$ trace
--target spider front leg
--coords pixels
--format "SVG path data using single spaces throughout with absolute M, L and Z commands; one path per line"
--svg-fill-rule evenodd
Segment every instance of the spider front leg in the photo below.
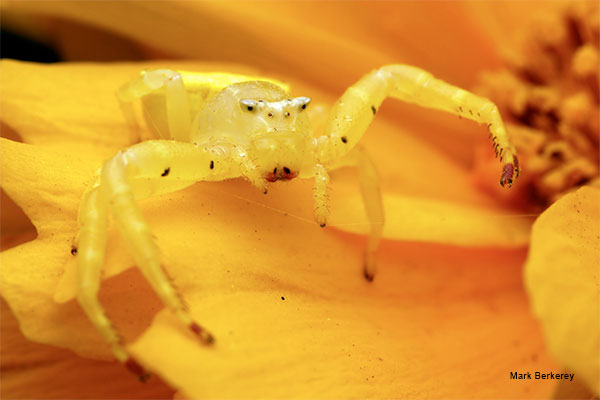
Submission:
M 315 220 L 321 227 L 325 227 L 327 219 L 329 215 L 329 200 L 327 191 L 329 182 L 330 181 L 328 172 L 322 164 L 316 164 L 314 167 L 315 186 L 313 188 L 313 196 L 315 204 L 315 208 L 314 212 Z
M 249 156 L 247 152 L 234 148 L 231 153 L 232 155 L 232 161 L 239 165 L 241 175 L 245 177 L 249 182 L 263 193 L 267 194 L 268 190 L 268 186 L 267 181 L 262 175 L 256 165 Z
M 368 217 L 371 224 L 371 233 L 365 259 L 365 277 L 372 281 L 375 271 L 375 256 L 380 240 L 384 220 L 383 207 L 376 174 L 372 163 L 361 150 L 353 155 L 351 153 L 372 121 L 382 102 L 389 96 L 428 108 L 438 109 L 485 124 L 489 129 L 496 153 L 504 163 L 500 181 L 501 185 L 510 187 L 519 173 L 519 165 L 514 147 L 510 142 L 496 106 L 490 101 L 433 77 L 430 73 L 414 67 L 405 65 L 388 65 L 368 74 L 347 90 L 335 104 L 325 130 L 326 134 L 315 139 L 315 150 L 316 164 L 333 168 L 346 156 L 358 167 L 362 193 Z
M 239 176 L 239 170 L 227 160 L 229 155 L 221 151 L 215 152 L 187 143 L 167 141 L 147 141 L 131 147 L 108 160 L 102 169 L 99 186 L 88 191 L 81 206 L 79 245 L 77 254 L 78 276 L 78 299 L 87 315 L 106 341 L 110 344 L 116 358 L 127 365 L 132 371 L 143 377 L 143 369 L 129 357 L 97 298 L 106 243 L 107 215 L 108 210 L 112 211 L 113 217 L 139 268 L 166 306 L 174 312 L 185 325 L 205 343 L 213 343 L 213 336 L 194 321 L 181 298 L 169 280 L 160 262 L 159 250 L 154 241 L 150 230 L 135 202 L 136 198 L 177 190 L 199 180 L 219 180 Z
M 347 155 L 337 163 L 331 166 L 332 169 L 347 166 L 357 167 L 361 193 L 370 227 L 363 268 L 363 274 L 368 281 L 373 281 L 376 270 L 376 255 L 381 240 L 385 217 L 378 175 L 371 159 L 361 146 L 357 146 Z M 313 195 L 315 202 L 315 219 L 321 227 L 325 227 L 329 211 L 327 188 L 329 183 L 329 176 L 324 166 L 317 163 L 314 169 L 315 185 L 313 189 Z
M 371 159 L 361 146 L 357 146 L 354 150 L 350 152 L 346 158 L 349 163 L 357 168 L 361 193 L 365 209 L 370 226 L 370 232 L 365 253 L 365 257 L 363 274 L 368 281 L 373 281 L 376 271 L 376 256 L 380 243 L 382 235 L 385 218 L 383 203 L 379 182 L 379 178 L 374 165 Z
M 497 108 L 491 101 L 435 78 L 430 73 L 415 67 L 404 65 L 388 65 L 370 73 L 348 89 L 336 103 L 326 128 L 326 135 L 317 138 L 318 148 L 317 160 L 325 164 L 340 158 L 351 150 L 358 142 L 373 119 L 382 102 L 389 96 L 428 108 L 442 110 L 487 125 L 496 154 L 504 163 L 500 181 L 501 185 L 510 187 L 519 174 L 519 165 L 515 149 L 508 137 Z

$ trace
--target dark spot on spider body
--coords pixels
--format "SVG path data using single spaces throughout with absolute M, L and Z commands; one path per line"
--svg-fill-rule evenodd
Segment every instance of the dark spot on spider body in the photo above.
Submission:
M 373 105 L 371 105 L 371 110 L 374 116 L 376 114 L 377 110 L 375 106 Z
M 347 143 L 348 141 L 346 136 L 342 136 L 341 139 L 341 140 L 343 143 Z
M 75 256 L 76 255 L 78 250 L 77 247 L 73 246 L 71 247 L 71 251 L 70 251 L 73 256 Z
M 165 169 L 161 175 L 163 177 L 167 176 L 170 172 L 170 167 L 169 167 Z
M 253 106 L 247 106 L 247 110 L 249 111 L 253 111 Z
M 214 160 L 211 160 L 210 163 L 210 168 L 211 170 L 214 169 Z

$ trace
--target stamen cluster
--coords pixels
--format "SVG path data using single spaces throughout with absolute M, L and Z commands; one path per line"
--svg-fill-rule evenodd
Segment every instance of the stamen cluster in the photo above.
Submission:
M 546 207 L 566 193 L 584 184 L 599 184 L 599 68 L 599 11 L 597 2 L 568 4 L 555 15 L 540 15 L 528 30 L 519 36 L 519 45 L 506 52 L 507 67 L 502 70 L 485 74 L 477 91 L 495 102 L 507 123 L 507 130 L 522 159 L 523 169 L 528 172 L 519 183 L 530 186 L 531 199 L 535 205 Z

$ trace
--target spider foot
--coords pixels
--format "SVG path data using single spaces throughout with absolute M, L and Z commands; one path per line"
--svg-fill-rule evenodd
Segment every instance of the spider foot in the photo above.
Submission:
M 328 206 L 318 205 L 317 206 L 314 211 L 314 216 L 315 222 L 320 226 L 318 227 L 325 228 L 327 225 L 327 220 L 329 215 L 329 211 L 327 207 Z
M 502 173 L 500 180 L 500 184 L 504 187 L 506 185 L 509 189 L 512 185 L 514 180 L 518 177 L 520 172 L 518 159 L 515 155 L 513 163 L 506 163 L 503 168 Z
M 373 281 L 375 276 L 376 268 L 375 257 L 374 259 L 375 254 L 373 253 L 367 252 L 365 255 L 365 260 L 363 268 L 363 275 L 365 279 L 369 282 Z
M 201 326 L 198 324 L 194 322 L 190 323 L 189 328 L 200 340 L 203 344 L 208 345 L 213 345 L 215 341 L 215 339 L 213 335 Z
M 132 357 L 128 357 L 124 364 L 127 369 L 138 377 L 139 381 L 143 383 L 147 382 L 151 378 L 151 374 L 148 371 Z

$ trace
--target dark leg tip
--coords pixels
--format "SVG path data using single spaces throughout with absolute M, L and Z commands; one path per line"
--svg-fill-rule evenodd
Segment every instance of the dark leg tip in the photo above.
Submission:
M 213 335 L 195 322 L 192 322 L 189 327 L 192 332 L 205 344 L 207 345 L 211 345 L 215 343 L 215 339 Z
M 127 369 L 138 377 L 139 381 L 143 383 L 147 382 L 151 378 L 151 374 L 144 369 L 135 359 L 129 357 L 124 364 Z
M 368 269 L 364 268 L 363 271 L 363 275 L 365 279 L 369 282 L 372 282 L 374 279 L 374 274 L 366 270 Z
M 322 228 L 324 228 L 326 225 L 326 223 L 321 223 L 320 226 Z
M 515 169 L 514 165 L 509 163 L 504 165 L 500 181 L 501 186 L 510 188 L 512 185 L 513 181 L 513 177 L 515 177 Z
M 215 341 L 216 341 L 214 336 L 211 334 L 207 332 L 204 338 L 203 339 L 204 343 L 208 345 L 214 345 Z

